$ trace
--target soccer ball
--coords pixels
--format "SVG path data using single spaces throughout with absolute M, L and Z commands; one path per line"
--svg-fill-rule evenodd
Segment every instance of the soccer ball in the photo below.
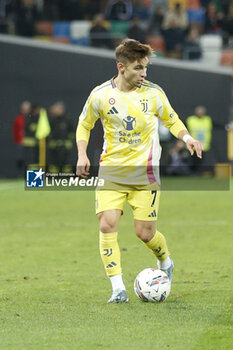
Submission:
M 137 297 L 146 302 L 161 302 L 165 300 L 169 296 L 171 288 L 171 284 L 168 277 L 165 272 L 161 271 L 160 269 L 152 268 L 146 268 L 138 274 L 134 282 L 134 289 Z

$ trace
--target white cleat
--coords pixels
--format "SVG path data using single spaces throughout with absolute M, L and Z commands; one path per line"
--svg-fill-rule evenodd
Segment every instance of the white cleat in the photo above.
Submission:
M 117 289 L 113 292 L 113 293 L 111 297 L 108 301 L 108 303 L 119 303 L 128 302 L 129 300 L 125 290 Z

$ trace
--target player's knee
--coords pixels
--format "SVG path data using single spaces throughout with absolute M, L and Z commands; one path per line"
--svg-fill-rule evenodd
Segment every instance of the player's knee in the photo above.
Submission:
M 139 233 L 137 233 L 137 236 L 145 243 L 149 242 L 153 237 L 155 235 L 151 232 L 146 231 L 148 230 L 144 230 Z
M 110 233 L 115 231 L 114 229 L 114 225 L 113 225 L 110 223 L 106 222 L 102 222 L 101 224 L 100 222 L 100 231 L 103 233 Z
M 118 228 L 118 224 L 120 215 L 119 213 L 115 211 L 110 211 L 112 212 L 103 212 L 98 214 L 99 224 L 100 231 L 103 233 L 110 233 L 117 232 Z
M 116 222 L 114 220 L 104 219 L 106 218 L 101 218 L 99 222 L 100 231 L 103 233 L 108 233 L 115 232 L 116 230 Z
M 148 223 L 144 222 L 145 223 L 137 224 L 136 223 L 135 227 L 136 234 L 142 241 L 146 243 L 150 241 L 153 237 L 155 233 L 155 223 L 147 222 Z

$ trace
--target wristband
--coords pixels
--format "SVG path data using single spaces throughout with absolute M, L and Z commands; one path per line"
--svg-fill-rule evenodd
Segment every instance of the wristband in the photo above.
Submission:
M 185 134 L 182 139 L 184 139 L 182 140 L 186 143 L 189 139 L 193 139 L 191 135 L 187 134 Z

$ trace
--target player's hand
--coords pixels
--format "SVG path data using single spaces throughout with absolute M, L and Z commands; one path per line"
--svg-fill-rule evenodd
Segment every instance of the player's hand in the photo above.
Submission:
M 197 157 L 201 159 L 202 157 L 203 146 L 201 142 L 197 140 L 193 139 L 188 139 L 186 143 L 187 148 L 192 156 L 193 155 L 195 150 Z
M 85 155 L 81 155 L 83 156 L 79 156 L 76 167 L 76 175 L 81 177 L 83 178 L 87 178 L 89 174 L 90 164 L 90 162 L 87 156 Z

